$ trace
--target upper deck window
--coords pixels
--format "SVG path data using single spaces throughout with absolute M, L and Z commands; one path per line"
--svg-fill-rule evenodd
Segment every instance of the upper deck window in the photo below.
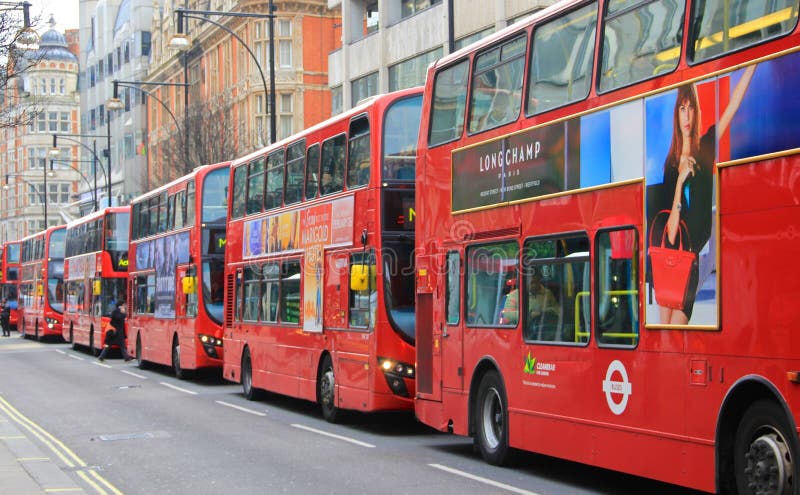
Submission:
M 265 200 L 264 205 L 265 209 L 277 208 L 281 206 L 283 202 L 284 188 L 284 170 L 285 162 L 283 148 L 281 150 L 272 154 L 268 157 L 267 174 L 267 183 Z
M 306 160 L 305 199 L 315 199 L 319 194 L 319 172 L 320 150 L 319 144 L 314 144 L 306 151 Z
M 533 38 L 526 112 L 530 115 L 536 114 L 584 99 L 589 92 L 593 62 L 597 15 L 597 3 L 592 3 L 536 28 Z
M 234 169 L 233 188 L 233 193 L 231 213 L 231 218 L 239 218 L 245 214 L 245 209 L 247 201 L 246 191 L 248 167 L 247 164 Z
M 370 176 L 371 161 L 370 146 L 370 131 L 369 120 L 364 116 L 353 120 L 350 125 L 349 140 L 348 168 L 347 175 L 347 187 L 352 188 L 368 184 Z
M 265 161 L 262 157 L 249 164 L 246 212 L 248 214 L 260 212 L 263 207 L 265 174 Z
M 469 61 L 465 60 L 436 73 L 432 101 L 432 108 L 430 120 L 429 146 L 433 147 L 456 139 L 462 135 L 468 80 Z
M 201 218 L 203 223 L 224 223 L 226 219 L 227 211 L 228 184 L 229 176 L 229 167 L 216 169 L 208 173 L 204 179 L 202 192 L 203 196 L 201 203 L 202 205 L 202 214 Z
M 322 150 L 321 175 L 320 189 L 322 196 L 343 190 L 346 147 L 346 136 L 342 134 L 323 142 Z
M 298 202 L 302 200 L 303 184 L 304 161 L 305 155 L 305 139 L 290 145 L 287 149 L 286 182 L 285 203 L 290 204 Z
M 599 92 L 605 92 L 670 72 L 676 68 L 680 57 L 680 51 L 684 10 L 684 2 L 676 0 L 611 0 L 608 5 L 603 33 L 603 41 Z
M 471 88 L 469 132 L 473 133 L 496 127 L 516 120 L 520 112 L 526 42 L 526 36 L 519 36 L 475 57 L 476 58 Z
M 415 180 L 415 165 L 417 145 L 417 136 L 420 123 L 422 99 L 421 95 L 397 101 L 387 110 L 383 128 L 383 180 Z
M 693 37 L 690 42 L 693 52 L 693 61 L 699 62 L 758 43 L 764 40 L 777 37 L 791 32 L 797 24 L 798 16 L 798 0 L 775 0 L 768 2 L 760 0 L 707 0 L 694 3 L 692 15 Z

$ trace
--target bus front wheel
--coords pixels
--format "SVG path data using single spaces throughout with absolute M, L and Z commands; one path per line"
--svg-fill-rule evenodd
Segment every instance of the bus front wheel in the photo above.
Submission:
M 340 410 L 336 405 L 335 398 L 335 377 L 331 357 L 327 354 L 322 362 L 317 382 L 317 393 L 318 401 L 321 407 L 322 414 L 325 420 L 332 423 L 336 422 L 338 418 Z
M 502 465 L 507 462 L 509 453 L 507 400 L 503 384 L 497 372 L 489 371 L 483 377 L 479 386 L 476 406 L 477 424 L 474 441 L 484 460 L 493 465 Z
M 181 380 L 187 379 L 189 374 L 188 371 L 182 368 L 180 362 L 180 353 L 181 355 L 180 347 L 180 343 L 176 337 L 173 342 L 172 351 L 172 365 L 173 371 L 176 377 Z
M 135 360 L 136 358 L 138 368 L 143 370 L 147 368 L 147 362 L 143 358 L 142 349 L 141 336 L 137 334 L 135 353 Z
M 795 493 L 798 476 L 793 445 L 791 441 L 792 429 L 783 412 L 775 402 L 767 400 L 759 400 L 748 408 L 737 430 L 734 452 L 734 464 L 737 488 L 740 495 L 749 494 L 789 495 Z
M 252 363 L 249 350 L 246 349 L 242 358 L 241 375 L 241 381 L 244 395 L 247 400 L 254 401 L 260 399 L 262 396 L 262 391 L 259 389 L 253 386 L 253 380 Z

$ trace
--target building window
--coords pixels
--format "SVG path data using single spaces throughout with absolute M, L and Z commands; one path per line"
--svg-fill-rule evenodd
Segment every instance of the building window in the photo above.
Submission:
M 378 91 L 378 73 L 374 72 L 363 77 L 353 80 L 351 84 L 352 104 L 353 106 L 363 99 L 376 95 Z
M 455 49 L 458 50 L 475 42 L 495 32 L 493 27 L 492 27 L 487 29 L 477 32 L 455 41 Z
M 389 91 L 395 91 L 424 84 L 428 65 L 443 55 L 443 49 L 440 47 L 413 58 L 389 67 Z
M 70 117 L 70 112 L 60 112 L 60 132 L 70 132 L 70 126 L 71 122 Z
M 42 183 L 26 183 L 28 187 L 28 195 L 29 193 L 28 203 L 31 205 L 35 205 L 42 204 L 42 199 L 44 199 L 44 187 Z
M 64 95 L 65 93 L 65 81 L 62 77 L 59 81 L 59 87 L 60 91 L 59 91 L 61 95 Z
M 331 89 L 331 115 L 335 115 L 341 113 L 343 110 L 343 97 L 342 86 L 338 86 Z
M 378 0 L 371 0 L 366 2 L 364 9 L 364 16 L 363 23 L 365 36 L 378 31 L 379 27 L 379 17 Z
M 434 5 L 441 3 L 441 0 L 402 0 L 401 5 L 401 17 L 405 18 L 413 15 Z

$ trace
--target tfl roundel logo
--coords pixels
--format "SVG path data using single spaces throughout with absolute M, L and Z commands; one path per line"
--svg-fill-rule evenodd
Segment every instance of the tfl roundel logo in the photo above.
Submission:
M 602 383 L 602 388 L 606 398 L 607 403 L 611 411 L 616 415 L 620 415 L 625 411 L 629 397 L 632 393 L 632 386 L 629 381 L 627 372 L 623 363 L 619 360 L 615 360 L 610 363 L 606 373 L 605 379 Z

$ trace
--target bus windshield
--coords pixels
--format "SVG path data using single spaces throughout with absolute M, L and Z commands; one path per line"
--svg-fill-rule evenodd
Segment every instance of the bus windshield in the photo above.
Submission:
M 214 170 L 208 173 L 204 180 L 202 192 L 202 223 L 224 223 L 226 220 L 227 208 L 229 167 Z
M 9 264 L 18 264 L 20 261 L 20 243 L 10 244 L 7 247 L 7 254 L 6 259 Z
M 130 214 L 125 212 L 107 214 L 106 223 L 105 250 L 109 253 L 112 262 L 112 266 L 115 271 L 126 271 L 127 267 L 127 262 L 129 238 Z
M 383 156 L 383 180 L 408 180 L 413 181 L 415 177 L 415 166 L 417 137 L 420 121 L 422 99 L 421 95 L 401 100 L 393 104 L 386 113 L 383 141 L 384 145 Z
M 50 236 L 49 247 L 48 251 L 50 259 L 63 259 L 65 255 L 65 247 L 66 229 L 62 228 L 52 232 Z

